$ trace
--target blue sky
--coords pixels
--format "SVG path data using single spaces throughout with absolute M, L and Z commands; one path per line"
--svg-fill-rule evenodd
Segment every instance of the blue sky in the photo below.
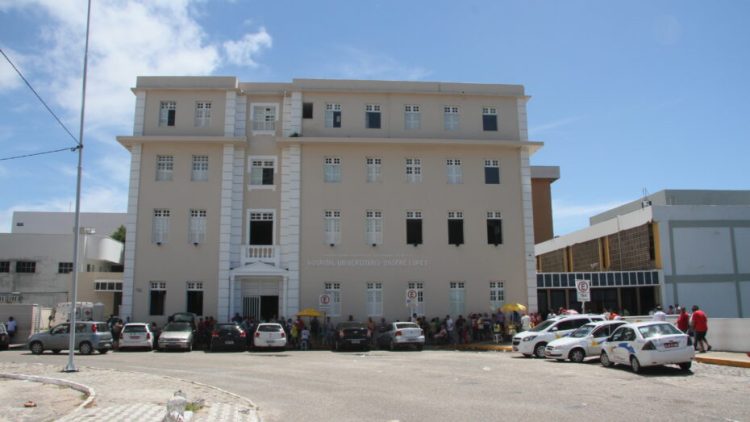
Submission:
M 130 154 L 115 141 L 115 136 L 132 134 L 134 98 L 130 90 L 137 75 L 234 75 L 245 81 L 289 81 L 293 78 L 340 78 L 524 84 L 532 99 L 528 106 L 530 138 L 546 144 L 532 159 L 532 164 L 561 166 L 561 179 L 553 184 L 554 234 L 561 235 L 587 226 L 589 216 L 662 189 L 749 189 L 745 168 L 750 150 L 750 83 L 747 78 L 750 67 L 750 2 L 742 1 L 494 1 L 234 1 L 206 0 L 110 1 L 94 0 L 86 120 L 82 210 L 125 212 Z M 82 0 L 0 0 L 0 46 L 77 136 L 86 2 Z M 31 158 L 0 162 L 0 232 L 8 231 L 13 210 L 73 211 L 75 194 L 76 153 L 64 152 Z M 0 57 L 0 158 L 73 146 L 73 141 L 51 118 L 6 62 Z

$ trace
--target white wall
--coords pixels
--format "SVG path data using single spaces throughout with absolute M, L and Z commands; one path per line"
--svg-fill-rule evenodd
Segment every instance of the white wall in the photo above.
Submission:
M 676 275 L 715 274 L 730 274 L 734 272 L 730 227 L 681 227 L 673 229 L 674 249 L 674 255 L 676 259 Z
M 734 229 L 735 245 L 738 260 L 737 264 L 739 273 L 750 273 L 750 228 L 738 227 Z
M 72 234 L 74 231 L 74 213 L 70 212 L 28 212 L 18 211 L 13 214 L 11 233 L 18 233 L 55 234 Z M 109 236 L 116 231 L 119 226 L 125 224 L 127 213 L 80 213 L 80 227 L 93 227 L 98 235 Z
M 738 316 L 739 312 L 737 308 L 736 288 L 734 282 L 713 282 L 709 283 L 677 283 L 677 292 L 680 304 L 686 306 L 691 307 L 697 305 L 708 312 L 710 317 L 721 317 L 725 318 Z

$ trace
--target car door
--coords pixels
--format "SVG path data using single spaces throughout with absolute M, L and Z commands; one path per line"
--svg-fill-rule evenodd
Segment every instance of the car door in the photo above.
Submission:
M 49 333 L 48 340 L 44 342 L 44 347 L 48 349 L 59 349 L 57 350 L 67 349 L 69 344 L 69 323 L 64 323 L 56 326 L 51 329 Z
M 614 350 L 614 355 L 617 363 L 629 364 L 631 354 L 635 353 L 634 345 L 636 338 L 635 331 L 629 327 L 624 327 L 621 331 L 620 340 L 616 342 L 616 346 Z
M 617 355 L 617 351 L 618 345 L 622 340 L 623 332 L 624 328 L 618 328 L 607 340 L 602 347 L 605 348 L 610 361 L 614 363 L 619 363 Z

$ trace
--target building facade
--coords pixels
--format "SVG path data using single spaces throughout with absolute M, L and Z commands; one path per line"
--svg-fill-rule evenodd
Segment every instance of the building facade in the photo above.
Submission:
M 350 81 L 296 79 L 290 83 L 242 83 L 231 77 L 139 77 L 135 89 L 136 103 L 133 136 L 120 136 L 117 140 L 132 153 L 123 286 L 123 315 L 138 320 L 164 321 L 173 312 L 189 311 L 223 320 L 237 313 L 262 318 L 293 315 L 302 308 L 320 308 L 334 319 L 404 318 L 412 312 L 433 317 L 492 311 L 505 302 L 523 302 L 535 309 L 534 226 L 530 156 L 543 144 L 527 140 L 526 97 L 522 86 L 410 82 Z M 556 178 L 546 172 L 546 188 Z M 407 290 L 413 295 L 407 307 Z

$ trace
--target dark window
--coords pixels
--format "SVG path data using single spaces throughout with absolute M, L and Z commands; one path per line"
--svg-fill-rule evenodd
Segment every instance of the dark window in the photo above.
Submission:
M 488 184 L 500 184 L 499 167 L 491 167 L 485 166 L 485 183 Z
M 250 245 L 273 245 L 273 221 L 251 221 L 250 228 Z
M 332 127 L 336 128 L 340 128 L 341 126 L 342 120 L 342 116 L 341 111 L 333 111 L 332 114 Z
M 187 293 L 187 312 L 191 312 L 197 315 L 203 315 L 203 291 L 199 290 L 189 290 Z
M 589 321 L 582 319 L 579 320 L 571 320 L 561 321 L 561 322 L 557 324 L 556 328 L 560 331 L 571 330 L 577 328 L 585 323 Z M 576 323 L 581 322 L 583 323 L 578 324 Z
M 503 243 L 502 234 L 502 219 L 487 219 L 487 228 L 488 244 L 498 245 Z
M 406 219 L 406 226 L 407 244 L 414 245 L 423 244 L 422 235 L 422 219 Z
M 381 116 L 380 112 L 367 112 L 366 115 L 366 128 L 377 128 L 377 129 L 381 128 Z
M 16 264 L 16 273 L 35 273 L 36 267 L 36 262 L 32 261 L 18 261 Z
M 170 110 L 168 110 L 167 123 L 168 126 L 174 126 L 175 124 L 175 116 L 176 110 L 172 109 Z
M 0 273 L 9 273 L 10 271 L 10 262 L 8 261 L 0 261 Z
M 263 168 L 262 171 L 262 185 L 273 185 L 274 183 L 274 168 Z
M 449 244 L 454 245 L 460 245 L 464 243 L 463 223 L 463 219 L 448 219 Z
M 498 130 L 497 119 L 497 115 L 483 115 L 483 130 L 486 131 L 496 131 Z
M 58 273 L 71 273 L 73 270 L 73 263 L 69 262 L 60 262 L 59 265 L 58 269 Z
M 164 307 L 166 294 L 166 290 L 150 290 L 150 315 L 164 315 Z
M 302 118 L 305 119 L 312 119 L 313 117 L 313 103 L 305 102 L 307 103 L 303 103 Z

